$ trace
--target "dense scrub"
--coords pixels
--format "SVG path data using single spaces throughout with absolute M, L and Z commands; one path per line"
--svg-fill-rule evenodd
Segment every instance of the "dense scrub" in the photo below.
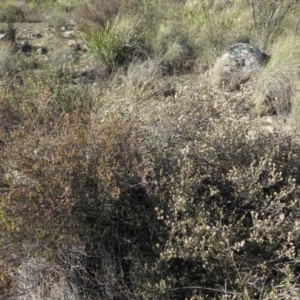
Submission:
M 83 64 L 88 59 L 92 62 L 96 79 L 94 84 L 74 84 L 75 70 L 81 63 L 66 60 L 61 63 L 18 52 L 8 43 L 0 44 L 0 119 L 0 297 L 23 299 L 241 299 L 299 299 L 300 199 L 300 147 L 298 133 L 292 130 L 265 130 L 263 124 L 257 126 L 258 115 L 271 114 L 283 115 L 296 129 L 299 125 L 297 77 L 299 47 L 287 42 L 292 34 L 298 36 L 296 13 L 299 1 L 286 1 L 284 8 L 276 1 L 260 1 L 225 1 L 137 1 L 102 1 L 80 3 L 73 1 L 28 1 L 7 3 L 4 9 L 22 9 L 22 22 L 30 21 L 31 12 L 53 10 L 53 24 L 57 25 L 70 15 L 78 20 L 76 29 L 86 48 L 82 55 Z M 211 78 L 205 80 L 200 76 L 229 45 L 247 39 L 271 54 L 270 63 L 247 85 L 241 85 L 240 91 L 227 91 L 210 85 Z M 266 20 L 260 11 L 273 9 L 273 18 Z M 8 20 L 0 15 L 3 21 L 13 22 L 21 20 Z

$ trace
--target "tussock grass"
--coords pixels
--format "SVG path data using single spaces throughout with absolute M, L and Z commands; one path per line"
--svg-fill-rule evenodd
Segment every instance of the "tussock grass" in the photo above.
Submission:
M 162 69 L 158 62 L 154 60 L 149 59 L 145 61 L 134 61 L 130 64 L 125 72 L 121 77 L 122 81 L 121 81 L 125 88 L 126 93 L 129 97 L 137 91 L 141 96 L 145 96 L 156 95 L 159 93 L 159 81 L 162 80 Z
M 268 113 L 273 113 L 286 115 L 290 113 L 293 103 L 291 102 L 294 92 L 293 87 L 294 83 L 298 80 L 300 63 L 300 43 L 289 36 L 278 39 L 274 46 L 271 54 L 271 58 L 269 62 L 259 75 L 255 92 L 254 97 L 255 106 L 258 114 L 260 115 Z
M 103 65 L 111 69 L 118 67 L 133 59 L 137 44 L 134 36 L 136 27 L 135 20 L 133 19 L 119 17 L 111 21 L 107 21 L 104 27 L 105 28 L 89 27 L 84 30 L 83 35 L 90 53 L 95 59 L 100 61 Z
M 185 29 L 180 22 L 172 22 L 170 21 L 166 23 L 161 23 L 158 29 L 156 38 L 153 45 L 154 51 L 155 56 L 160 60 L 162 65 L 166 68 L 172 70 L 179 70 L 188 69 L 192 64 L 194 57 L 194 50 L 190 39 Z

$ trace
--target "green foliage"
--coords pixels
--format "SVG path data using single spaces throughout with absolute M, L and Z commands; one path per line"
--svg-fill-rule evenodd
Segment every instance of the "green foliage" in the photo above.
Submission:
M 94 56 L 96 60 L 100 60 L 100 62 L 111 69 L 113 69 L 122 65 L 131 60 L 134 56 L 135 46 L 135 42 L 132 38 L 135 29 L 132 21 L 124 19 L 120 20 L 116 18 L 113 22 L 109 21 L 105 24 L 104 28 L 86 28 L 84 32 L 84 37 L 87 42 L 88 48 L 90 53 Z
M 178 4 L 170 1 L 169 6 L 166 4 L 162 5 L 155 2 L 145 1 L 138 4 L 131 0 L 127 5 L 120 5 L 119 12 L 115 18 L 111 18 L 111 13 L 108 12 L 106 18 L 104 14 L 99 15 L 95 13 L 88 19 L 93 21 L 94 25 L 89 25 L 83 28 L 83 34 L 91 54 L 111 69 L 128 63 L 135 59 L 144 59 L 148 57 L 153 57 L 163 65 L 167 70 L 180 69 L 187 69 L 191 67 L 194 56 L 193 49 L 189 35 L 182 26 L 182 21 L 177 9 Z M 168 9 L 170 15 L 167 19 L 165 18 L 164 9 Z

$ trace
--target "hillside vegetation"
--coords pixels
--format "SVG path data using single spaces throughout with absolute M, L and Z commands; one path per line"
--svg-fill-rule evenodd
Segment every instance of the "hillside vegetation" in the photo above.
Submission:
M 0 2 L 0 29 L 12 33 L 11 41 L 0 41 L 0 299 L 75 299 L 131 300 L 270 299 L 300 299 L 300 293 L 300 122 L 300 97 L 299 82 L 300 52 L 300 1 L 296 0 L 164 0 L 12 0 Z M 225 86 L 221 70 L 211 72 L 217 59 L 234 43 L 250 43 L 269 55 L 267 64 L 253 71 L 250 76 L 232 74 Z

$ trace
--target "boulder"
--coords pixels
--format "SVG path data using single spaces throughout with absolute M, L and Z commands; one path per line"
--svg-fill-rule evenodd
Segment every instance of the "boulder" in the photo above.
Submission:
M 247 43 L 236 43 L 229 47 L 229 48 L 222 56 L 217 59 L 215 64 L 213 68 L 209 72 L 217 83 L 223 86 L 231 85 L 233 81 L 236 83 L 240 79 L 244 82 L 250 79 L 250 77 L 255 71 L 263 66 L 267 63 L 269 59 L 268 55 L 262 52 L 257 48 Z M 239 87 L 238 86 L 234 87 L 230 87 L 234 89 Z
M 257 48 L 249 44 L 245 43 L 237 43 L 232 45 L 228 50 L 221 58 L 223 60 L 224 66 L 230 66 L 232 70 L 237 70 L 245 68 L 252 68 L 260 64 L 268 62 L 269 56 L 262 52 Z

